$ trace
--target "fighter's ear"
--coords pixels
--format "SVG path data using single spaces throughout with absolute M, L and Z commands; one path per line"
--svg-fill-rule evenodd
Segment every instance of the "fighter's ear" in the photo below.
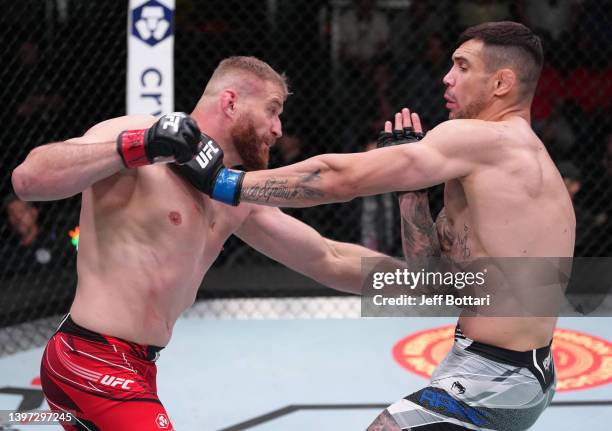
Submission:
M 503 96 L 510 92 L 514 87 L 516 83 L 517 78 L 515 72 L 511 69 L 505 68 L 497 71 L 495 75 L 494 88 L 494 95 L 499 96 Z
M 222 91 L 219 100 L 221 107 L 221 109 L 228 117 L 232 118 L 236 115 L 236 111 L 237 93 L 234 89 L 226 89 Z

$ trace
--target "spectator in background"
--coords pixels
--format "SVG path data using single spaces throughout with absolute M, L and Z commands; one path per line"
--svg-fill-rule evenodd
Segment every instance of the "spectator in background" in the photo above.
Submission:
M 385 51 L 389 40 L 389 24 L 387 16 L 384 12 L 376 9 L 376 0 L 353 0 L 353 6 L 347 10 L 341 15 L 339 23 L 339 34 L 340 56 L 343 62 L 347 62 L 357 67 L 370 67 L 372 62 L 380 53 Z
M 449 53 L 441 33 L 431 33 L 418 50 L 419 61 L 406 63 L 399 67 L 394 78 L 393 90 L 390 94 L 394 107 L 408 105 L 417 112 L 423 113 L 423 117 L 428 118 L 429 122 L 424 129 L 431 129 L 439 123 L 448 119 L 448 114 L 444 106 L 444 95 L 445 87 L 442 82 L 450 64 L 448 59 Z M 410 79 L 405 78 L 410 75 Z
M 392 115 L 387 95 L 390 76 L 388 61 L 389 21 L 386 13 L 376 8 L 376 0 L 353 0 L 351 6 L 340 16 L 337 31 L 339 50 L 339 85 L 336 89 L 336 98 L 341 117 L 340 122 L 345 125 L 339 138 L 344 144 L 342 151 L 357 151 L 354 140 L 355 135 L 360 136 L 382 128 L 385 119 Z
M 526 24 L 536 32 L 546 32 L 554 41 L 558 41 L 569 32 L 574 25 L 580 7 L 584 2 L 584 0 L 520 0 L 519 5 L 521 15 Z
M 565 77 L 568 72 L 567 56 L 566 53 L 568 48 L 562 49 L 559 43 L 555 43 L 551 36 L 546 32 L 539 33 L 543 47 L 546 53 L 545 60 L 534 96 L 531 113 L 533 123 L 535 127 L 544 120 L 551 116 L 556 109 L 563 103 L 566 97 L 566 86 Z
M 449 0 L 440 0 L 438 1 L 411 1 L 409 7 L 401 9 L 391 15 L 390 30 L 390 45 L 393 64 L 393 71 L 400 75 L 406 70 L 408 65 L 417 64 L 422 61 L 424 51 L 423 42 L 429 39 L 433 33 L 445 35 L 444 43 L 448 44 L 449 38 L 453 36 L 453 31 L 448 28 L 453 26 L 448 12 L 454 7 Z M 405 80 L 406 74 L 401 77 Z
M 361 244 L 369 249 L 382 252 L 388 255 L 395 256 L 401 255 L 401 244 L 397 239 L 401 237 L 398 227 L 398 219 L 399 215 L 397 211 L 398 206 L 397 197 L 391 193 L 380 194 L 361 198 L 362 205 L 360 225 L 361 225 Z M 365 147 L 365 151 L 369 151 L 377 148 L 377 142 L 368 142 Z
M 542 120 L 533 120 L 532 126 L 534 130 L 545 144 L 551 158 L 555 161 L 564 160 L 570 156 L 576 141 L 576 135 L 570 123 L 566 118 L 563 105 L 557 104 L 556 109 L 548 116 Z
M 457 10 L 458 24 L 462 29 L 488 21 L 503 21 L 513 19 L 512 3 L 508 0 L 461 0 L 457 2 Z
M 598 52 L 598 47 L 602 41 L 593 39 L 592 36 L 580 35 L 578 41 L 578 49 L 591 54 L 585 62 L 572 70 L 567 79 L 567 92 L 568 98 L 574 102 L 580 107 L 581 111 L 589 115 L 596 115 L 610 110 L 611 106 L 612 90 L 612 68 L 610 64 L 610 59 L 602 52 Z
M 37 239 L 40 232 L 40 228 L 37 221 L 38 217 L 38 209 L 32 203 L 21 201 L 16 195 L 12 194 L 5 198 L 4 205 L 10 227 L 19 237 L 19 244 L 27 247 L 33 244 Z
M 39 210 L 31 203 L 20 200 L 16 195 L 11 194 L 4 199 L 3 206 L 6 213 L 9 227 L 12 235 L 7 242 L 15 251 L 11 254 L 20 260 L 11 266 L 13 270 L 20 266 L 27 270 L 34 268 L 40 268 L 44 266 L 57 267 L 59 260 L 64 261 L 68 257 L 70 261 L 74 256 L 74 249 L 70 244 L 70 239 L 67 233 L 58 237 L 55 230 L 47 231 L 42 228 L 38 222 Z
M 593 246 L 597 244 L 596 237 L 597 227 L 595 223 L 595 218 L 590 210 L 585 207 L 576 200 L 576 196 L 581 190 L 583 183 L 581 172 L 571 161 L 563 161 L 558 164 L 559 171 L 564 181 L 569 194 L 572 200 L 575 212 L 576 218 L 575 257 L 593 256 L 596 251 Z
M 61 110 L 64 105 L 63 99 L 54 89 L 49 87 L 47 81 L 43 79 L 35 81 L 36 83 L 30 92 L 26 94 L 24 99 L 19 102 L 17 109 L 17 115 L 21 117 L 28 117 L 36 115 L 44 119 L 48 116 Z M 41 58 L 39 45 L 32 41 L 25 41 L 18 47 L 18 73 L 22 74 L 29 77 L 38 75 L 40 71 Z
M 610 58 L 612 54 L 612 3 L 608 0 L 595 2 L 585 1 L 580 14 L 572 31 L 572 39 L 571 53 L 565 61 L 574 61 L 573 67 L 567 79 L 568 91 L 568 98 L 575 102 L 582 111 L 592 117 L 609 111 L 611 107 L 612 91 L 612 64 Z M 605 120 L 609 118 L 604 115 L 601 119 Z

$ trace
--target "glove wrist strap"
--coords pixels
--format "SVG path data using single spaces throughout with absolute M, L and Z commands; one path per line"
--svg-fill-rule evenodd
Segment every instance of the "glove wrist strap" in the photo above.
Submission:
M 239 202 L 240 193 L 245 172 L 237 171 L 229 169 L 222 169 L 216 177 L 211 196 L 214 199 L 230 205 L 237 206 Z
M 150 161 L 146 155 L 145 146 L 145 137 L 146 129 L 140 130 L 127 130 L 122 132 L 117 139 L 117 151 L 121 158 L 124 164 L 128 168 L 134 168 L 150 164 Z

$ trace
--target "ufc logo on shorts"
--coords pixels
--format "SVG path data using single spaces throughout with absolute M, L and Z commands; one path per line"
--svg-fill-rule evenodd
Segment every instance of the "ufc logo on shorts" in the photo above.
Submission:
M 120 386 L 121 388 L 126 390 L 130 390 L 129 384 L 135 382 L 132 380 L 128 380 L 121 378 L 111 376 L 107 375 L 105 375 L 101 378 L 100 383 L 107 386 L 114 387 Z
M 206 167 L 213 156 L 213 152 L 215 154 L 219 152 L 219 149 L 214 146 L 213 145 L 211 140 L 209 140 L 196 157 L 196 160 L 202 169 L 206 168 Z
M 176 132 L 177 134 L 179 126 L 180 122 L 183 117 L 182 115 L 174 115 L 170 114 L 165 116 L 165 120 L 162 125 L 162 129 L 167 130 L 165 129 L 172 128 L 175 134 Z

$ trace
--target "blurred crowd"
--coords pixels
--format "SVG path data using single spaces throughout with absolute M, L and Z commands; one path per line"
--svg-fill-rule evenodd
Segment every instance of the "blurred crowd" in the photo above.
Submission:
M 319 153 L 365 151 L 371 149 L 382 124 L 404 105 L 419 113 L 427 130 L 448 118 L 444 107 L 442 78 L 448 70 L 455 39 L 464 28 L 484 21 L 513 20 L 525 23 L 539 34 L 544 44 L 546 61 L 533 105 L 532 124 L 557 164 L 575 205 L 577 220 L 576 256 L 612 256 L 612 62 L 612 0 L 393 0 L 297 0 L 276 2 L 272 11 L 267 2 L 213 1 L 177 0 L 175 55 L 176 110 L 190 110 L 201 93 L 206 78 L 221 58 L 235 54 L 257 55 L 288 74 L 293 93 L 285 106 L 284 135 L 273 149 L 271 167 L 293 163 Z M 98 13 L 91 2 L 56 2 L 74 6 L 40 11 L 26 1 L 7 12 L 35 17 L 29 25 L 19 25 L 20 18 L 3 30 L 3 40 L 10 40 L 1 53 L 5 69 L 0 76 L 5 84 L 0 94 L 3 104 L 2 122 L 13 126 L 0 134 L 7 151 L 1 160 L 6 185 L 9 173 L 35 145 L 82 134 L 90 125 L 105 118 L 121 115 L 125 90 L 125 47 L 109 45 L 108 33 L 125 40 L 125 5 L 118 1 L 111 18 L 99 22 L 100 31 L 86 30 L 81 18 Z M 1 255 L 21 256 L 34 265 L 45 265 L 60 255 L 75 256 L 69 233 L 78 222 L 78 198 L 62 204 L 36 206 L 20 201 L 5 187 L 2 224 L 4 243 Z M 401 255 L 400 227 L 397 203 L 391 194 L 352 201 L 346 204 L 293 210 L 287 210 L 331 238 L 357 242 L 390 254 Z M 434 215 L 443 206 L 440 186 L 429 194 Z M 232 239 L 220 259 L 220 265 L 243 246 Z M 53 19 L 52 30 L 36 31 L 31 25 Z M 259 258 L 249 252 L 240 254 L 244 262 L 256 262 Z M 4 261 L 8 272 L 18 270 Z M 86 46 L 101 46 L 99 50 L 88 50 Z

